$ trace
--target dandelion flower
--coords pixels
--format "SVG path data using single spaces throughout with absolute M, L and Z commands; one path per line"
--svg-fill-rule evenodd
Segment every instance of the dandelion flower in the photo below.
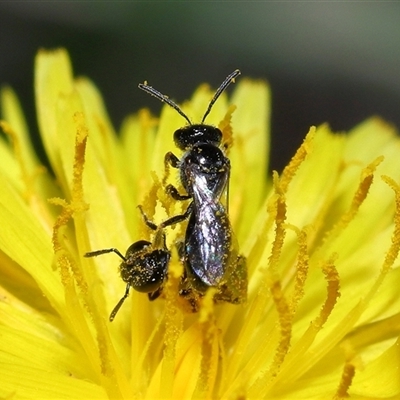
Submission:
M 109 121 L 98 90 L 87 78 L 74 79 L 66 51 L 39 52 L 35 66 L 35 88 L 38 125 L 51 170 L 44 168 L 34 151 L 18 100 L 10 88 L 3 89 L 0 152 L 0 398 L 76 399 L 127 398 L 147 399 L 162 398 L 281 399 L 400 398 L 400 298 L 398 294 L 400 229 L 400 140 L 393 128 L 376 117 L 369 119 L 346 134 L 332 133 L 327 125 L 311 129 L 287 167 L 267 180 L 269 95 L 266 83 L 242 78 L 234 87 L 232 96 L 222 95 L 206 121 L 222 128 L 232 167 L 229 194 L 229 216 L 248 267 L 248 291 L 246 304 L 215 304 L 207 293 L 198 313 L 187 313 L 176 290 L 182 270 L 174 243 L 185 234 L 181 225 L 165 229 L 172 256 L 164 298 L 149 303 L 146 295 L 133 291 L 111 324 L 107 316 L 126 290 L 118 272 L 118 260 L 114 253 L 95 258 L 83 258 L 85 252 L 114 246 L 123 252 L 134 240 L 151 240 L 153 233 L 146 227 L 136 207 L 140 204 L 155 222 L 182 211 L 182 202 L 171 201 L 163 186 L 165 152 L 174 151 L 173 132 L 184 124 L 181 116 L 169 107 L 164 107 L 158 120 L 144 109 L 126 119 L 118 136 Z M 207 86 L 201 86 L 183 108 L 193 121 L 200 120 L 213 93 Z

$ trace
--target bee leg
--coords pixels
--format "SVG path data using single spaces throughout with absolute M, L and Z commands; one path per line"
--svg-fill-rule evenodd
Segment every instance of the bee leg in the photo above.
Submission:
M 170 184 L 166 186 L 166 192 L 175 200 L 181 201 L 191 199 L 191 196 L 186 194 L 187 195 L 184 195 L 180 194 L 176 188 L 172 185 Z
M 162 294 L 163 288 L 161 285 L 158 289 L 153 292 L 149 293 L 148 294 L 148 298 L 151 302 L 152 301 L 156 299 Z
M 124 295 L 119 301 L 112 311 L 110 315 L 109 320 L 111 322 L 113 321 L 115 317 L 125 300 L 128 298 L 129 294 L 130 287 L 130 283 L 128 283 L 126 287 L 126 290 Z
M 162 181 L 163 186 L 165 186 L 170 173 L 170 167 L 177 168 L 179 168 L 179 159 L 171 152 L 167 152 L 164 158 L 164 166 L 165 172 Z
M 137 207 L 140 211 L 142 216 L 145 223 L 149 228 L 153 230 L 157 230 L 157 226 L 158 227 L 154 222 L 150 221 L 148 217 L 143 210 L 143 207 L 140 205 L 137 206 Z

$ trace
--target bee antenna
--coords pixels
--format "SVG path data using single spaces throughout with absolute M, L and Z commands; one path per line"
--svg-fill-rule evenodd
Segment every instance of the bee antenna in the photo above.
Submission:
M 212 108 L 212 107 L 221 94 L 230 84 L 235 82 L 235 78 L 241 74 L 240 70 L 236 68 L 236 70 L 226 77 L 226 78 L 222 83 L 214 95 L 211 101 L 210 102 L 201 122 L 203 124 L 206 118 L 210 112 Z
M 138 86 L 140 89 L 155 97 L 161 101 L 167 104 L 174 109 L 182 116 L 184 117 L 189 124 L 190 125 L 192 125 L 192 122 L 190 120 L 178 105 L 168 97 L 169 96 L 164 95 L 152 87 L 147 84 L 147 81 L 143 84 L 139 83 Z

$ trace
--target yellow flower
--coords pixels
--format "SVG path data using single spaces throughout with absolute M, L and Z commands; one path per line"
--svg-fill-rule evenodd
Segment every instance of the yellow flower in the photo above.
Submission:
M 154 235 L 144 223 L 136 207 L 141 203 L 152 220 L 159 222 L 182 211 L 185 202 L 172 201 L 161 183 L 164 176 L 164 156 L 169 150 L 177 153 L 172 133 L 185 122 L 172 108 L 164 107 L 158 121 L 145 110 L 127 118 L 118 136 L 110 124 L 98 90 L 85 78 L 74 80 L 66 51 L 40 52 L 36 60 L 35 83 L 37 114 L 40 133 L 52 171 L 44 169 L 35 153 L 15 94 L 7 88 L 2 91 L 2 129 L 6 135 L 0 139 L 0 398 L 76 399 L 121 398 L 325 399 L 330 398 L 400 398 L 400 297 L 398 293 L 400 270 L 397 258 L 400 242 L 400 140 L 392 128 L 375 117 L 354 128 L 349 134 L 333 134 L 326 125 L 310 129 L 301 147 L 281 174 L 274 173 L 272 179 L 264 179 L 267 163 L 267 127 L 269 103 L 267 84 L 240 78 L 229 101 L 225 94 L 216 103 L 206 122 L 221 126 L 232 164 L 229 210 L 231 222 L 247 262 L 249 284 L 246 304 L 212 304 L 211 292 L 205 296 L 199 313 L 187 313 L 177 291 L 182 268 L 174 243 L 184 235 L 182 224 L 164 229 L 172 256 L 164 298 L 149 302 L 146 295 L 133 290 L 113 322 L 108 322 L 109 313 L 124 293 L 126 286 L 118 274 L 119 259 L 114 253 L 96 258 L 83 258 L 87 251 L 114 247 L 124 252 L 132 242 L 142 239 L 151 241 Z M 213 92 L 203 85 L 183 108 L 193 121 L 200 120 Z

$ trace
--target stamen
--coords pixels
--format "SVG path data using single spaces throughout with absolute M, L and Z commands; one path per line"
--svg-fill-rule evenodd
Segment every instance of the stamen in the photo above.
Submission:
M 311 323 L 318 332 L 321 329 L 327 320 L 333 309 L 337 301 L 340 296 L 340 280 L 338 272 L 334 264 L 338 254 L 334 254 L 323 264 L 322 269 L 323 273 L 328 284 L 327 289 L 327 296 L 325 301 L 322 307 L 319 316 Z
M 280 180 L 280 184 L 283 192 L 286 192 L 289 184 L 308 154 L 310 153 L 312 148 L 312 144 L 316 131 L 316 127 L 311 127 L 302 144 L 297 151 L 283 171 Z
M 370 188 L 373 182 L 374 174 L 379 164 L 383 161 L 383 157 L 380 156 L 367 166 L 363 170 L 361 176 L 361 180 L 357 189 L 354 195 L 348 211 L 342 215 L 342 216 L 335 226 L 326 234 L 324 239 L 324 243 L 332 243 L 334 239 L 340 235 L 341 233 L 355 217 L 360 207 L 366 198 L 368 194 Z M 318 253 L 321 252 L 325 245 L 322 245 L 317 251 Z
M 333 400 L 339 400 L 344 399 L 349 397 L 348 391 L 351 385 L 353 379 L 355 375 L 355 367 L 351 362 L 347 361 L 344 366 L 339 386 L 336 393 L 333 397 Z
M 392 243 L 386 255 L 384 263 L 382 270 L 384 272 L 388 271 L 392 266 L 397 258 L 400 250 L 400 186 L 391 178 L 387 176 L 382 176 L 382 179 L 394 190 L 395 194 L 395 205 L 396 207 L 394 217 L 394 231 L 392 235 Z
M 271 275 L 273 279 L 277 277 L 277 267 L 280 257 L 284 241 L 286 234 L 286 230 L 284 224 L 286 217 L 286 204 L 284 194 L 285 192 L 280 184 L 281 182 L 278 178 L 277 172 L 273 174 L 273 182 L 275 190 L 277 194 L 275 212 L 276 210 L 275 219 L 275 236 L 272 247 L 271 252 L 269 259 L 269 270 Z
M 304 296 L 304 289 L 306 280 L 308 275 L 309 265 L 309 256 L 307 240 L 307 232 L 305 229 L 301 230 L 294 226 L 288 223 L 287 227 L 295 231 L 297 235 L 298 249 L 297 256 L 296 271 L 295 275 L 294 292 L 292 296 L 291 303 L 291 311 L 293 315 L 296 311 L 300 301 Z

